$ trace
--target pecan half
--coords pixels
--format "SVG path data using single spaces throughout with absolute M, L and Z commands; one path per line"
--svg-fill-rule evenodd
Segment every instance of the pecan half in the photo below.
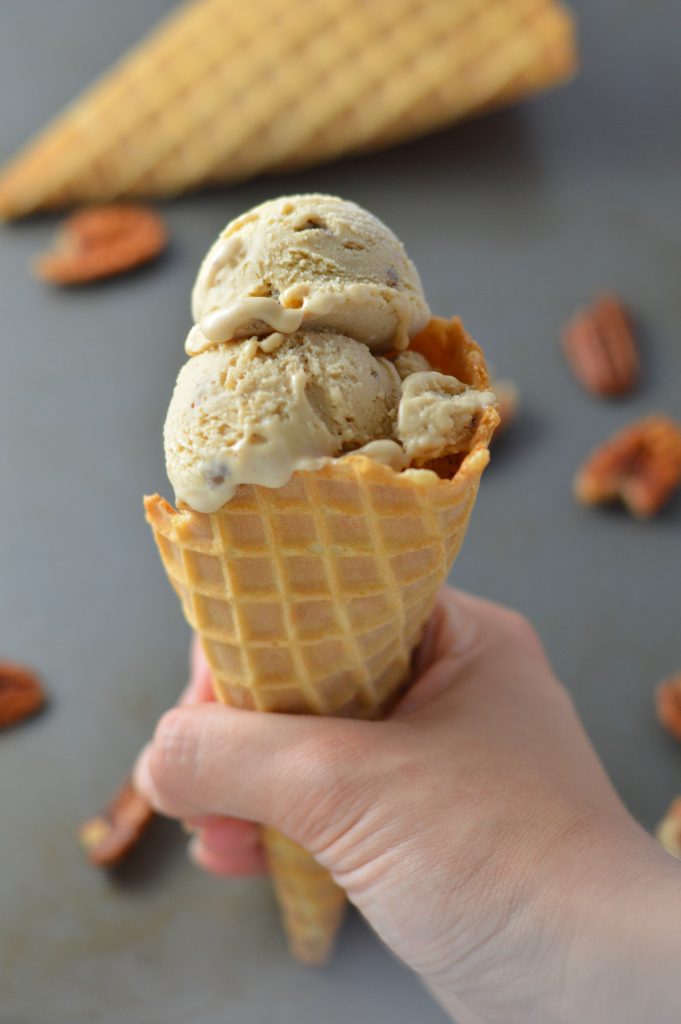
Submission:
M 681 484 L 681 425 L 667 416 L 656 414 L 636 422 L 612 437 L 594 451 L 577 473 L 574 483 L 575 496 L 584 504 L 595 504 L 620 499 L 636 517 L 646 518 L 656 514 Z
M 39 257 L 34 266 L 35 274 L 43 280 L 60 285 L 77 285 L 125 272 L 158 256 L 167 244 L 167 233 L 162 220 L 153 209 L 135 205 L 114 204 L 105 206 L 87 208 L 78 212 L 64 222 L 57 236 L 53 250 Z
M 42 687 L 37 677 L 28 669 L 18 664 L 9 662 L 0 662 L 0 728 L 13 725 L 34 714 L 42 708 L 45 702 L 45 695 Z
M 656 690 L 655 697 L 657 716 L 660 723 L 669 733 L 681 741 L 681 672 L 659 684 Z
M 103 867 L 112 867 L 118 864 L 137 843 L 154 816 L 154 811 L 144 797 L 136 791 L 129 777 L 119 789 L 101 814 L 83 823 L 78 831 L 79 838 L 92 864 Z
M 681 857 L 681 797 L 677 797 L 670 805 L 665 816 L 656 829 L 656 836 L 661 846 L 668 852 L 677 857 Z
M 563 347 L 568 363 L 576 377 L 591 394 L 607 397 L 626 394 L 633 389 L 640 376 L 640 360 L 629 316 L 619 299 L 613 295 L 605 294 L 596 299 L 591 306 L 576 313 L 565 327 L 563 334 Z
M 517 387 L 512 381 L 504 379 L 492 380 L 490 386 L 496 397 L 499 416 L 499 422 L 493 434 L 493 439 L 498 439 L 508 428 L 517 417 L 519 405 L 519 395 Z

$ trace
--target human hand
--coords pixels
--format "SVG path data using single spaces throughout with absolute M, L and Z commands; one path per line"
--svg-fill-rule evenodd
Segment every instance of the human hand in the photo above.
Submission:
M 257 875 L 264 874 L 267 869 L 264 851 L 260 839 L 261 828 L 255 823 L 235 818 L 212 814 L 194 814 L 184 819 L 184 825 L 193 835 L 189 845 L 189 856 L 197 865 L 218 876 L 224 877 Z M 179 706 L 184 707 L 216 701 L 210 668 L 203 652 L 198 636 L 194 635 L 191 648 L 189 665 L 190 671 L 188 683 L 179 700 Z
M 532 627 L 512 611 L 445 589 L 416 658 L 414 685 L 386 722 L 369 722 L 254 713 L 212 704 L 177 708 L 165 715 L 138 766 L 137 782 L 160 811 L 207 825 L 197 846 L 197 858 L 211 868 L 229 867 L 231 823 L 220 825 L 213 816 L 229 815 L 274 826 L 310 850 L 343 887 L 386 943 L 428 983 L 446 1007 L 464 1006 L 488 1022 L 672 1022 L 679 1015 L 674 942 L 681 948 L 681 873 L 628 816 L 592 750 L 567 695 L 553 675 Z M 195 696 L 210 685 L 201 657 L 196 659 Z M 220 826 L 227 830 L 221 853 L 206 837 Z M 251 847 L 242 864 L 255 865 L 251 827 L 240 826 Z

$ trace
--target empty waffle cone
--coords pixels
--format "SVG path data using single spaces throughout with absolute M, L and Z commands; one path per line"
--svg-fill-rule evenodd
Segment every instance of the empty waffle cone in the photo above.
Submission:
M 474 112 L 514 100 L 562 81 L 573 72 L 575 64 L 573 20 L 556 0 L 317 0 L 313 3 L 270 0 L 244 4 L 238 0 L 194 0 L 179 7 L 154 32 L 41 133 L 0 175 L 0 215 L 8 219 L 46 208 L 132 196 L 167 196 L 208 183 L 219 183 L 289 167 L 308 165 L 354 151 L 377 148 L 430 131 Z
M 213 674 L 218 698 L 229 704 L 266 711 L 376 718 L 385 714 L 408 681 L 411 654 L 419 640 L 437 594 L 462 543 L 498 417 L 495 407 L 487 408 L 478 422 L 469 453 L 432 462 L 432 468 L 397 471 L 359 455 L 348 455 L 312 472 L 299 472 L 281 489 L 242 484 L 234 498 L 212 515 L 182 507 L 177 511 L 158 495 L 145 499 L 145 507 L 167 575 L 179 596 L 188 622 L 198 633 Z M 292 951 L 305 962 L 323 962 L 328 956 L 344 910 L 344 894 L 311 855 L 271 828 L 264 830 L 265 846 Z M 488 383 L 482 354 L 457 321 L 434 320 L 411 344 L 436 367 L 482 390 Z

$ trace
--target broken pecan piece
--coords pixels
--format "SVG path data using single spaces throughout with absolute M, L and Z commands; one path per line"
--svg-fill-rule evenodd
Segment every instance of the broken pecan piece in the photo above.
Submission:
M 0 662 L 0 728 L 16 724 L 40 710 L 45 702 L 45 695 L 42 687 L 37 677 L 28 669 L 18 664 L 9 662 Z
M 579 470 L 574 481 L 574 489 L 578 500 L 585 504 L 595 504 L 620 499 L 634 515 L 641 518 L 647 518 L 657 513 L 681 483 L 681 424 L 659 413 L 638 421 L 616 434 L 595 450 Z
M 655 697 L 657 716 L 660 723 L 669 733 L 681 741 L 681 672 L 659 684 L 656 690 Z
M 670 805 L 665 816 L 656 829 L 656 836 L 661 846 L 668 852 L 677 857 L 681 857 L 681 797 L 677 797 Z
M 103 867 L 112 867 L 118 864 L 137 843 L 154 816 L 154 811 L 146 800 L 134 787 L 129 777 L 119 789 L 101 814 L 83 823 L 78 831 L 79 838 L 92 864 Z
M 639 379 L 640 369 L 639 355 L 629 316 L 619 299 L 613 295 L 605 294 L 596 299 L 591 306 L 576 313 L 565 327 L 563 334 L 563 347 L 568 363 L 576 377 L 591 394 L 607 397 L 626 394 L 632 390 Z
M 156 257 L 167 245 L 167 233 L 162 220 L 152 209 L 137 205 L 114 204 L 87 208 L 76 213 L 64 222 L 57 236 L 54 249 L 38 258 L 34 266 L 35 274 L 43 280 L 60 285 L 77 285 L 125 272 Z

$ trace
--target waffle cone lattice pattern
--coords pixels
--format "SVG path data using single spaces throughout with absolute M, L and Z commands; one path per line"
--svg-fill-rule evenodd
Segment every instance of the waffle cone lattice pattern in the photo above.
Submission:
M 346 907 L 345 893 L 307 851 L 272 828 L 263 828 L 262 837 L 272 881 L 287 933 L 291 952 L 302 962 L 313 964 L 323 963 L 329 958 L 337 932 L 342 922 Z
M 409 658 L 435 595 L 458 548 L 476 490 L 462 487 L 452 502 L 447 488 L 438 485 L 427 499 L 398 474 L 371 482 L 373 465 L 360 456 L 315 473 L 302 473 L 278 490 L 245 485 L 224 508 L 210 515 L 184 510 L 177 513 L 161 499 L 151 499 L 147 506 L 166 571 L 182 602 L 186 618 L 199 635 L 222 697 L 232 705 L 263 710 L 369 717 L 377 715 L 406 674 Z
M 274 0 L 246 3 L 236 0 L 193 0 L 180 6 L 146 39 L 51 124 L 0 175 L 0 215 L 11 218 L 44 208 L 131 196 L 166 196 L 194 187 L 327 160 L 349 152 L 381 147 L 440 127 L 476 111 L 512 101 L 564 80 L 575 68 L 573 21 L 557 0 L 318 0 L 308 3 Z

